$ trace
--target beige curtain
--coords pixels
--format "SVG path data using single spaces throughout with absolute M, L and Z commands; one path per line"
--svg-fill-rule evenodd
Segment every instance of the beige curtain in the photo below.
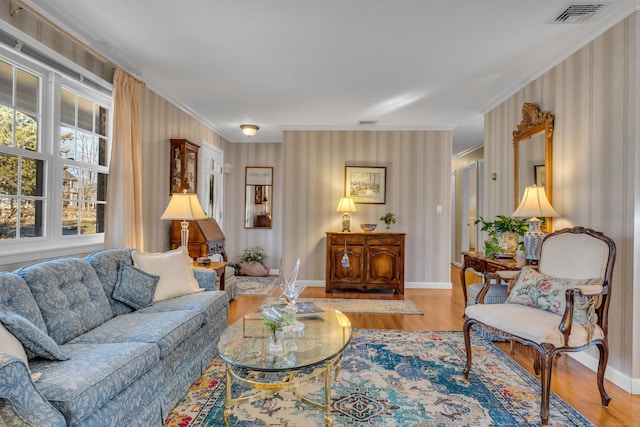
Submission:
M 137 80 L 119 68 L 114 75 L 114 113 L 111 158 L 110 162 L 105 225 L 105 248 L 130 247 L 143 251 L 142 188 L 142 171 L 140 114 L 140 91 L 144 87 L 144 83 Z

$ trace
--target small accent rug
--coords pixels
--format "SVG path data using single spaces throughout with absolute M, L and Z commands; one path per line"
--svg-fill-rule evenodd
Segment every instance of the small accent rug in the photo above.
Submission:
M 236 276 L 237 295 L 265 296 L 270 294 L 279 283 L 279 278 L 275 277 L 260 277 Z
M 494 345 L 472 333 L 474 363 L 468 381 L 462 373 L 466 357 L 462 332 L 381 330 L 355 329 L 350 343 L 344 351 L 338 381 L 331 384 L 331 408 L 335 426 L 382 426 L 386 427 L 417 426 L 539 426 L 539 381 Z M 225 397 L 225 369 L 220 357 L 215 357 L 210 364 L 205 375 L 193 384 L 188 394 L 168 416 L 164 425 L 174 427 L 213 427 L 224 426 L 223 416 Z M 300 402 L 289 391 L 280 391 L 264 399 L 233 406 L 230 418 L 232 426 L 325 426 L 323 412 Z M 550 400 L 550 425 L 577 426 L 594 426 L 588 420 L 552 392 Z M 322 383 L 311 383 L 302 390 L 322 401 Z M 251 393 L 234 382 L 233 397 Z
M 303 302 L 313 302 L 319 307 L 325 310 L 335 309 L 345 313 L 391 314 L 416 315 L 422 315 L 423 313 L 412 300 L 387 300 L 365 299 L 341 299 L 319 298 L 300 298 L 296 301 Z M 280 303 L 274 298 L 267 298 L 261 306 L 261 308 Z

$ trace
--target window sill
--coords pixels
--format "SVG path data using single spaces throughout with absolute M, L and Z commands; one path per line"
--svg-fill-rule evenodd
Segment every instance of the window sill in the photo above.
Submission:
M 71 256 L 76 256 L 104 249 L 104 238 L 102 234 L 97 236 L 85 236 L 78 238 L 71 238 L 61 239 L 53 241 L 47 240 L 23 242 L 18 243 L 14 242 L 4 244 L 0 244 L 0 271 L 11 271 L 15 268 L 19 268 L 20 264 L 25 265 L 48 259 Z

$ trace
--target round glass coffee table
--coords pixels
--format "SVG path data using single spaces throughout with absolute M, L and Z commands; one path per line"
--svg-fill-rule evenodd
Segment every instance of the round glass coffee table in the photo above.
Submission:
M 219 339 L 218 353 L 226 365 L 226 394 L 224 416 L 225 423 L 230 426 L 229 418 L 234 405 L 261 399 L 280 390 L 290 390 L 296 398 L 309 405 L 324 410 L 326 426 L 332 426 L 330 390 L 331 390 L 331 375 L 334 370 L 336 379 L 340 369 L 340 361 L 343 351 L 350 340 L 352 331 L 349 319 L 338 310 L 328 310 L 321 313 L 297 318 L 304 323 L 304 331 L 301 337 L 285 337 L 282 352 L 273 352 L 269 350 L 269 339 L 263 325 L 261 313 L 253 313 L 242 318 L 228 326 Z M 310 396 L 297 392 L 298 388 L 322 376 L 324 380 L 324 401 L 313 400 Z M 232 382 L 259 391 L 246 396 L 232 398 Z M 284 373 L 274 380 L 272 375 L 254 375 L 257 373 Z M 260 381 L 261 377 L 270 377 L 268 381 Z

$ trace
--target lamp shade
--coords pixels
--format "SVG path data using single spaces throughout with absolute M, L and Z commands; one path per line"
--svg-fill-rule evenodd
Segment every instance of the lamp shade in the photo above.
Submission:
M 344 197 L 340 199 L 340 200 L 336 210 L 338 212 L 354 212 L 356 211 L 355 204 L 352 198 L 348 197 Z
M 196 194 L 194 193 L 174 193 L 167 207 L 161 217 L 161 219 L 172 220 L 198 220 L 207 218 L 206 214 L 201 207 L 200 203 Z
M 519 205 L 513 213 L 512 216 L 517 217 L 555 217 L 559 215 L 549 202 L 543 186 L 538 186 L 534 185 L 526 187 L 521 201 Z

